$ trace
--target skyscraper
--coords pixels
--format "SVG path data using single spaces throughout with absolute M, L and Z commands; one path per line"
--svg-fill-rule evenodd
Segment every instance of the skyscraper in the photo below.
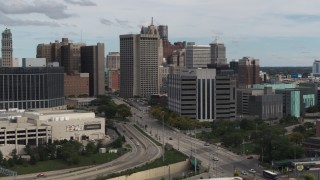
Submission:
M 254 84 L 259 84 L 260 82 L 259 72 L 260 70 L 259 59 L 255 59 L 252 57 L 243 57 L 243 58 L 239 60 L 238 67 L 238 86 L 241 88 L 249 88 Z
M 82 46 L 86 46 L 85 45 L 84 43 L 70 43 L 67 45 L 65 45 L 61 47 L 61 66 L 63 66 L 65 70 L 65 73 L 70 74 L 77 74 L 81 72 L 81 50 L 80 50 Z
M 104 64 L 104 59 L 105 55 L 104 50 L 104 44 L 102 43 L 97 43 L 97 45 L 89 46 L 82 46 L 81 49 L 81 72 L 85 73 L 89 73 L 89 95 L 91 96 L 104 95 L 105 93 L 105 85 Z
M 39 58 L 46 58 L 46 63 L 52 62 L 51 57 L 52 57 L 51 52 L 51 44 L 38 44 L 37 48 L 37 52 L 36 57 Z
M 141 34 L 134 34 L 120 35 L 120 78 L 120 96 L 125 97 L 134 97 L 132 96 L 148 97 L 153 94 L 159 94 L 159 65 L 161 64 L 163 57 L 163 53 L 162 42 L 159 35 L 157 27 L 151 23 L 151 25 L 146 28 L 142 26 Z
M 223 65 L 227 64 L 226 53 L 226 49 L 223 43 L 219 43 L 217 38 L 210 44 L 211 60 L 211 64 L 222 65 Z
M 2 33 L 2 50 L 1 48 L 2 54 L 2 60 L 0 66 L 1 67 L 11 67 L 13 66 L 12 62 L 13 58 L 12 38 L 12 34 L 10 30 L 6 28 Z

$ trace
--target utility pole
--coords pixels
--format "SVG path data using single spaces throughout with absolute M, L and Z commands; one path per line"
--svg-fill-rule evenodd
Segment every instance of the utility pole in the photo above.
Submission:
M 164 161 L 164 152 L 165 154 L 164 145 L 164 111 L 162 111 L 163 115 L 162 113 L 162 121 L 163 119 L 162 124 L 162 128 L 163 134 L 162 132 L 163 136 L 163 147 L 162 145 L 163 151 L 163 163 Z

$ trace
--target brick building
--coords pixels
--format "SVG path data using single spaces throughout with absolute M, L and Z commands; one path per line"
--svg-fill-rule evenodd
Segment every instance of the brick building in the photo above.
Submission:
M 81 73 L 79 74 L 69 75 L 65 74 L 64 77 L 64 93 L 65 97 L 73 96 L 77 97 L 80 95 L 85 95 L 83 94 L 89 95 L 89 73 Z
M 108 75 L 109 80 L 108 83 L 109 83 L 108 85 L 109 89 L 113 92 L 120 90 L 120 70 L 111 70 L 107 73 L 109 73 L 109 77 Z

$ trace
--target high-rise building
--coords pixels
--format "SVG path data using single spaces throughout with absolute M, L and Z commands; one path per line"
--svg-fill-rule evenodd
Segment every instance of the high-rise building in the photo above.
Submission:
M 120 68 L 121 73 L 120 80 L 120 97 L 131 97 L 138 96 L 148 98 L 153 94 L 159 94 L 159 66 L 163 60 L 163 49 L 162 44 L 157 27 L 151 23 L 151 25 L 146 28 L 142 26 L 141 34 L 134 34 L 120 35 Z
M 320 60 L 315 60 L 313 64 L 312 71 L 312 76 L 319 77 L 320 77 Z
M 1 40 L 2 46 L 1 50 L 2 52 L 2 58 L 1 62 L 0 67 L 11 67 L 14 65 L 12 64 L 13 58 L 13 50 L 12 45 L 13 47 L 12 40 L 12 34 L 10 30 L 6 28 L 2 33 L 2 42 Z
M 238 74 L 239 66 L 239 62 L 235 60 L 231 60 L 233 61 L 230 61 L 229 66 L 232 71 L 233 69 L 234 74 Z
M 210 46 L 208 45 L 196 45 L 188 43 L 187 47 L 186 48 L 186 67 L 189 68 L 206 68 L 209 63 L 210 65 Z
M 109 70 L 108 73 L 108 88 L 113 92 L 120 90 L 120 70 L 116 69 L 118 70 Z
M 159 69 L 159 80 L 160 94 L 164 94 L 167 93 L 167 77 L 169 73 L 169 67 L 167 66 L 160 66 Z
M 65 71 L 65 73 L 70 74 L 77 74 L 81 72 L 81 47 L 85 46 L 85 44 L 83 43 L 70 43 L 67 45 L 61 46 L 61 66 L 64 67 Z
M 52 62 L 51 45 L 52 44 L 38 44 L 37 48 L 37 52 L 36 57 L 39 58 L 44 58 L 46 59 L 46 63 L 48 63 Z
M 67 97 L 77 97 L 83 95 L 89 95 L 89 73 L 82 73 L 78 74 L 70 75 L 65 74 L 64 77 L 64 96 Z
M 111 52 L 107 55 L 106 60 L 106 68 L 111 69 L 120 69 L 120 53 L 118 52 Z
M 216 76 L 215 69 L 179 69 L 178 67 L 178 71 L 174 71 L 173 73 L 168 75 L 168 108 L 172 111 L 176 112 L 180 115 L 193 119 L 201 121 L 212 121 L 216 119 L 216 90 L 215 86 L 216 82 Z
M 211 64 L 220 65 L 225 65 L 227 64 L 226 53 L 226 49 L 223 43 L 219 43 L 217 38 L 210 44 L 211 60 Z
M 51 58 L 52 62 L 59 62 L 61 65 L 61 47 L 67 45 L 68 45 L 69 41 L 68 38 L 62 38 L 62 40 L 60 43 L 57 39 L 54 43 L 50 43 L 51 45 L 51 56 L 52 56 Z
M 243 58 L 239 60 L 238 67 L 238 86 L 241 88 L 249 88 L 254 84 L 259 84 L 260 82 L 260 75 L 259 77 L 260 68 L 259 59 L 255 59 L 252 57 L 243 57 Z
M 82 46 L 81 49 L 81 72 L 84 73 L 89 73 L 89 96 L 105 95 L 105 80 L 104 63 L 104 59 L 105 55 L 104 50 L 104 44 L 102 43 L 97 43 L 97 45 L 89 46 Z
M 174 65 L 172 66 L 185 67 L 185 63 L 186 65 L 185 60 L 186 62 L 185 57 L 185 49 L 179 49 L 174 51 L 173 50 L 172 57 L 172 62 L 170 64 Z

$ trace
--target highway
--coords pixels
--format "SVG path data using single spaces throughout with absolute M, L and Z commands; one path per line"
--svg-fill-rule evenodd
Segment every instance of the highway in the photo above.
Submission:
M 245 171 L 249 174 L 242 177 L 254 177 L 257 179 L 262 179 L 262 173 L 263 169 L 258 166 L 258 159 L 247 159 L 247 156 L 241 156 L 233 153 L 221 147 L 215 146 L 217 145 L 208 144 L 198 139 L 189 136 L 182 133 L 178 130 L 174 129 L 164 126 L 164 133 L 162 130 L 162 123 L 155 119 L 149 116 L 147 112 L 148 108 L 137 103 L 134 103 L 134 109 L 132 106 L 133 115 L 132 120 L 143 128 L 147 125 L 146 131 L 155 139 L 162 143 L 164 138 L 164 143 L 168 143 L 172 145 L 176 149 L 190 157 L 191 155 L 201 161 L 202 166 L 209 169 L 208 177 L 204 177 L 202 178 L 215 177 L 232 177 L 236 169 L 238 172 Z M 120 99 L 114 97 L 114 101 L 119 104 L 120 103 L 125 103 Z M 257 171 L 255 174 L 248 173 L 249 169 L 253 169 Z M 214 161 L 214 157 L 217 160 L 219 161 Z
M 114 173 L 126 170 L 135 167 L 143 165 L 147 162 L 152 161 L 162 156 L 162 149 L 138 131 L 130 124 L 126 124 L 118 123 L 116 126 L 121 134 L 125 136 L 126 140 L 132 147 L 132 151 L 131 151 L 111 162 L 95 166 L 91 166 L 84 169 L 80 169 L 76 170 L 72 169 L 52 171 L 50 172 L 45 172 L 46 177 L 40 179 L 66 179 L 71 180 L 75 179 L 80 180 L 85 179 L 87 180 L 94 179 L 100 176 L 105 176 Z M 21 175 L 15 179 L 25 179 L 23 180 L 33 179 L 36 177 L 36 173 L 33 174 Z M 7 177 L 6 179 L 11 179 L 13 178 Z

